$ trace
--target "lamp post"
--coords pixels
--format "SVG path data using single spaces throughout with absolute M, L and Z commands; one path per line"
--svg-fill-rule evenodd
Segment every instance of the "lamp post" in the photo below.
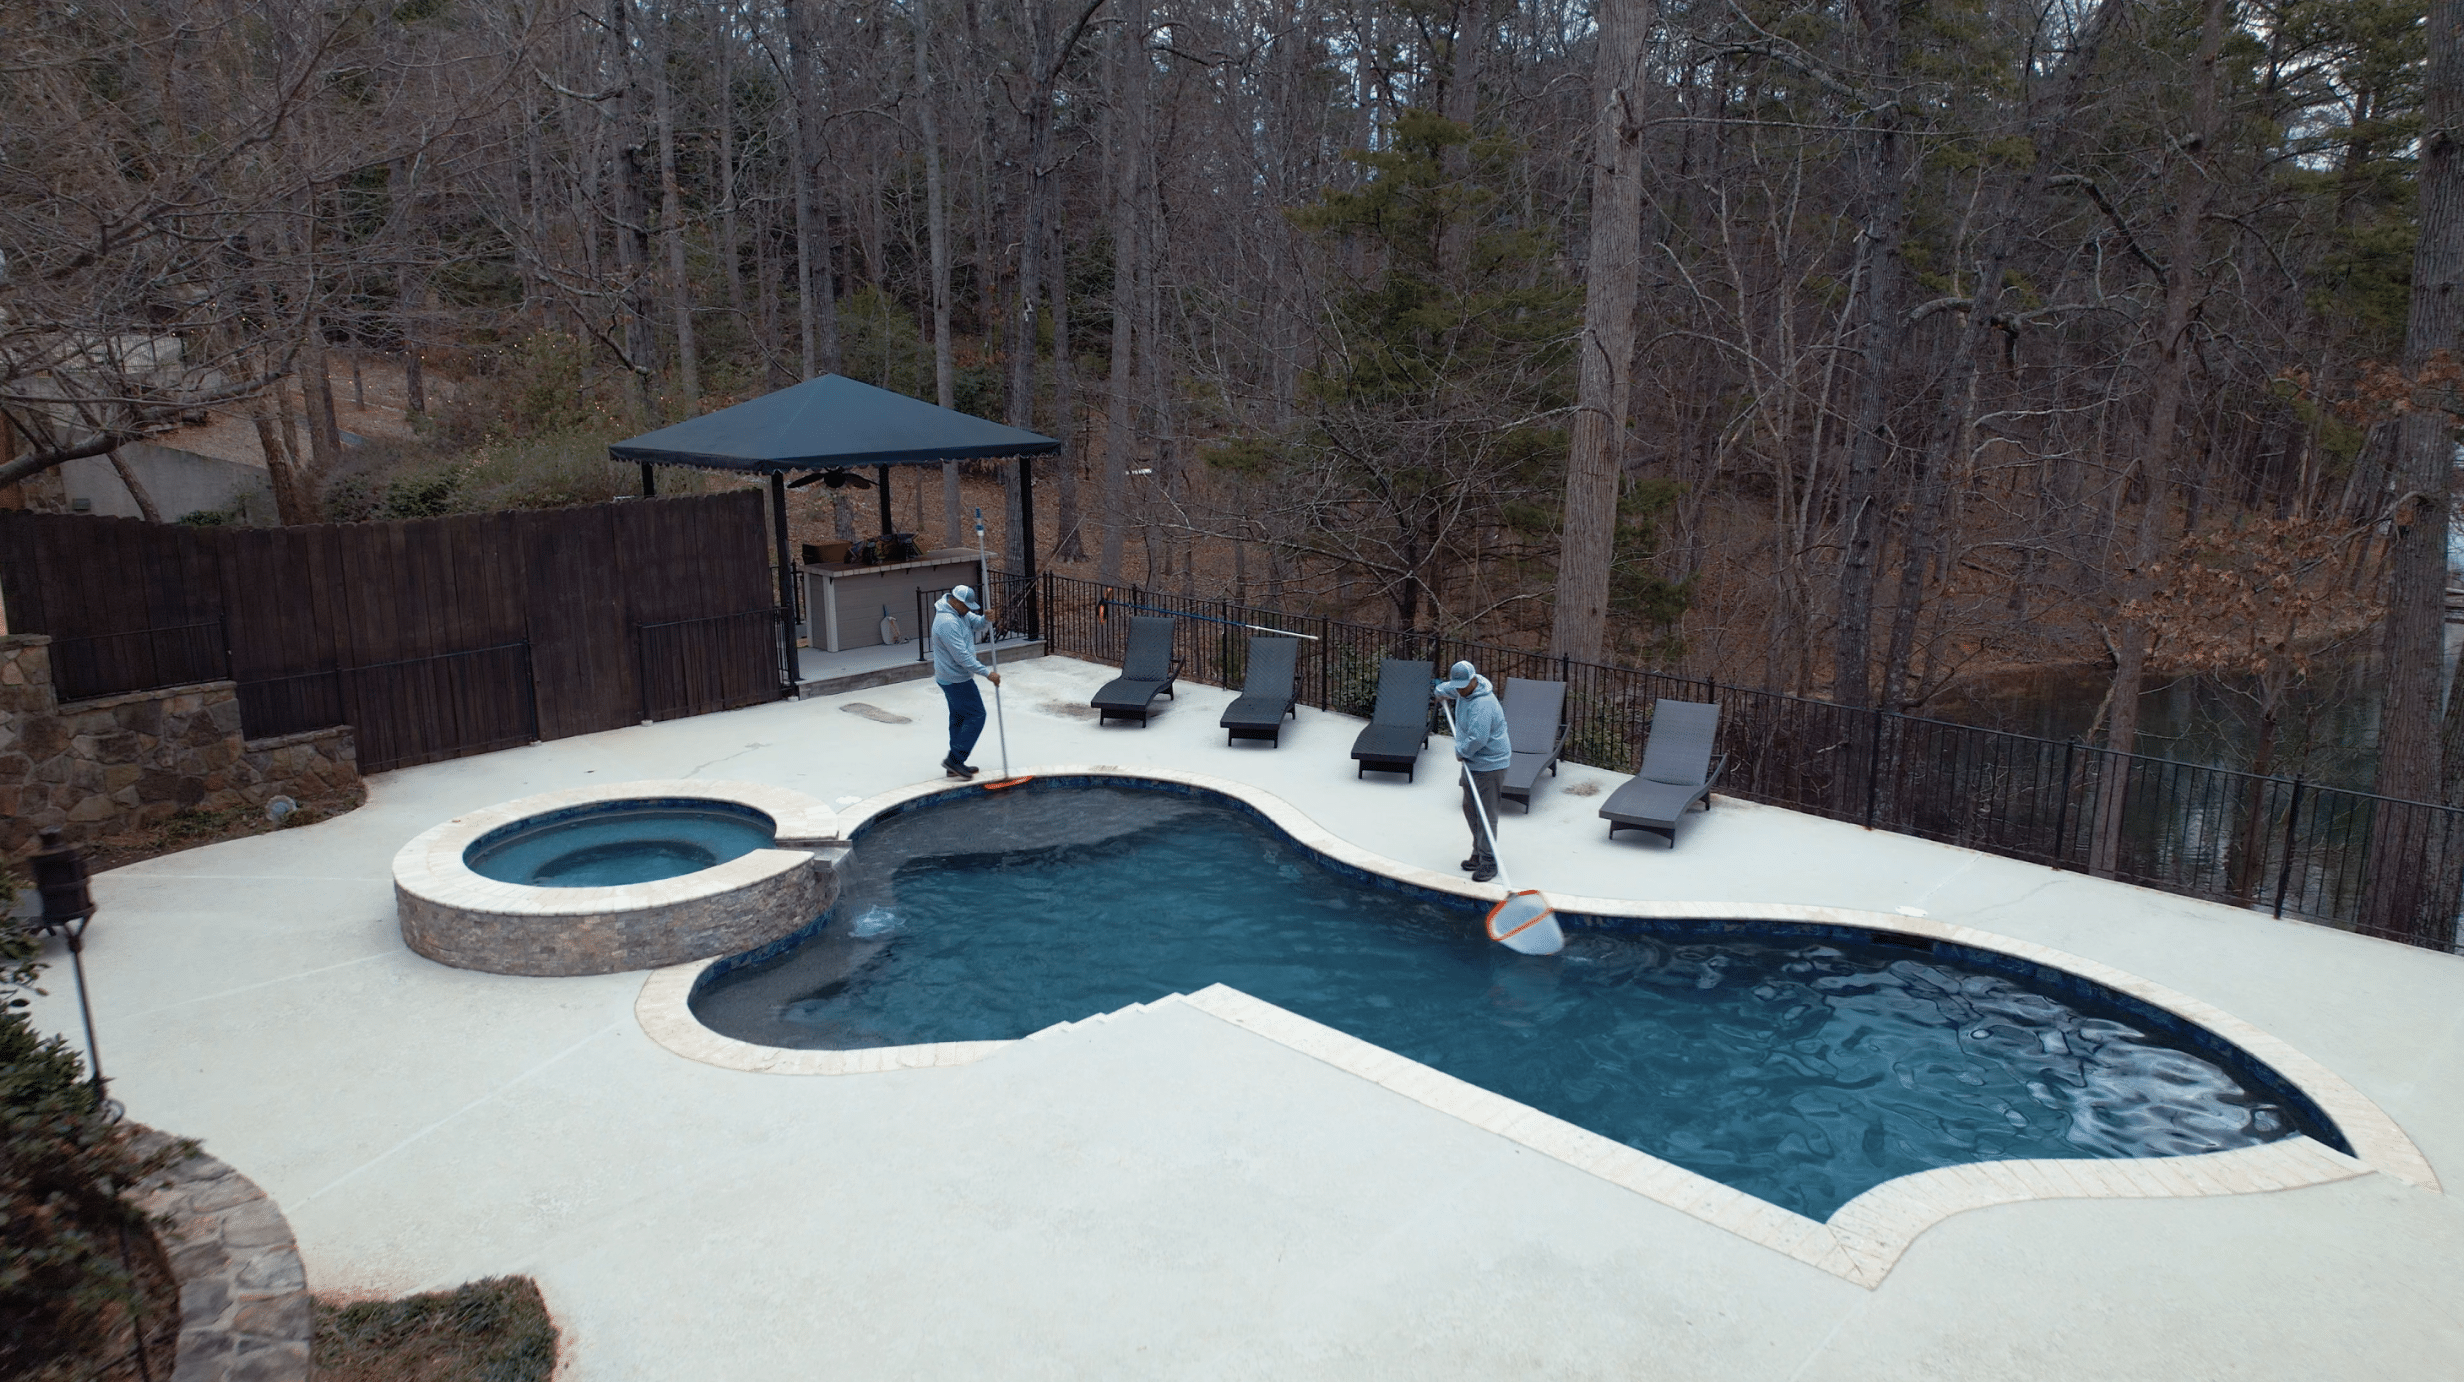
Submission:
M 106 1088 L 82 966 L 82 937 L 96 910 L 92 900 L 85 863 L 80 850 L 64 842 L 59 828 L 44 828 L 39 835 L 40 848 L 28 858 L 43 908 L 35 927 L 40 932 L 61 934 L 70 949 L 88 1049 L 91 1079 L 98 1107 L 116 1122 L 118 1112 L 106 1097 Z

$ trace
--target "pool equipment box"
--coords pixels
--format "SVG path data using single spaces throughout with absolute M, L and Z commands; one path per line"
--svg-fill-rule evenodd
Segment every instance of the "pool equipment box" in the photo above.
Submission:
M 829 652 L 881 645 L 881 613 L 886 606 L 903 640 L 913 642 L 929 631 L 917 626 L 920 593 L 941 592 L 963 583 L 982 591 L 987 584 L 978 554 L 971 549 L 938 549 L 911 560 L 873 565 L 837 564 L 807 564 L 802 567 L 810 645 Z

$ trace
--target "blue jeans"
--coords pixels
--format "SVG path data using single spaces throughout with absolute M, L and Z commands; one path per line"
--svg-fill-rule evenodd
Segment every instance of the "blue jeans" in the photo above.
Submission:
M 940 688 L 948 703 L 949 713 L 950 761 L 964 763 L 975 747 L 986 722 L 986 713 L 981 695 L 973 679 L 956 683 L 941 683 Z

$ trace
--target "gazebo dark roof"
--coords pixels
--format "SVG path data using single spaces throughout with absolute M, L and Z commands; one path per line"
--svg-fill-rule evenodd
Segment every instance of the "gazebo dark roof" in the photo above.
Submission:
M 618 443 L 609 448 L 612 460 L 756 473 L 1039 455 L 1059 451 L 1060 443 L 1048 437 L 982 419 L 832 374 Z

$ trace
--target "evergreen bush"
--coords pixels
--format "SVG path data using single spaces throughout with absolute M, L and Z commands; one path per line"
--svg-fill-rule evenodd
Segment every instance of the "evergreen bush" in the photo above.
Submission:
M 143 1152 L 135 1145 L 139 1130 L 113 1122 L 99 1101 L 79 1056 L 61 1037 L 42 1038 L 27 1015 L 25 994 L 38 974 L 36 940 L 12 923 L 0 922 L 0 1377 L 41 1378 L 77 1356 L 120 1310 L 135 1304 L 135 1284 L 123 1263 L 121 1234 L 150 1228 L 148 1217 L 127 1197 L 127 1191 L 193 1152 L 194 1144 L 174 1143 Z M 0 874 L 0 907 L 13 898 L 15 884 Z

